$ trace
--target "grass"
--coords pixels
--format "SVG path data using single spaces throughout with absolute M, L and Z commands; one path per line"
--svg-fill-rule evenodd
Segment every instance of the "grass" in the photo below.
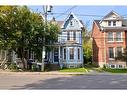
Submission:
M 114 73 L 127 73 L 127 69 L 103 69 L 104 71 Z
M 61 72 L 88 72 L 89 69 L 87 68 L 68 68 L 59 70 Z

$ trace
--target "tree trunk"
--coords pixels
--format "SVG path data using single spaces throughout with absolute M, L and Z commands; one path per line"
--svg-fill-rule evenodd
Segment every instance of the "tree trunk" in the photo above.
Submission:
M 27 69 L 27 64 L 24 54 L 24 48 L 22 48 L 21 51 L 21 60 L 23 65 L 23 69 Z

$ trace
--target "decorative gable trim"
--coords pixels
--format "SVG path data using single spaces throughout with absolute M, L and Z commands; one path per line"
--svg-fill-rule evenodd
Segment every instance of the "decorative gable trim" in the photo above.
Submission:
M 81 23 L 73 13 L 71 12 L 67 17 L 61 27 L 62 28 L 64 28 L 65 23 L 68 21 L 70 16 L 72 15 L 78 22 L 81 28 L 84 26 L 81 24 Z
M 107 15 L 103 17 L 101 21 L 98 23 L 100 23 L 104 20 L 106 20 L 104 19 L 108 17 L 112 14 L 116 14 L 114 15 L 118 16 L 118 20 L 122 20 L 124 18 L 117 13 L 113 11 L 111 11 L 111 12 L 107 14 Z

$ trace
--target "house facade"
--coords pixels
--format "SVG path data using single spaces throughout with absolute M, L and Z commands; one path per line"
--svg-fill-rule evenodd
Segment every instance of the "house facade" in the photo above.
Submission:
M 58 42 L 55 43 L 54 46 L 53 50 L 49 53 L 47 54 L 49 59 L 50 59 L 50 63 L 56 65 L 54 64 L 59 64 L 60 66 L 70 68 L 74 68 L 83 66 L 83 56 L 82 39 L 82 35 L 83 23 L 79 20 L 77 18 L 73 13 L 70 13 L 65 20 L 66 21 L 57 21 L 58 24 L 61 28 L 61 30 L 58 37 Z M 55 22 L 55 19 L 54 20 Z
M 95 64 L 101 67 L 103 67 L 105 63 L 105 65 L 111 68 L 126 68 L 126 62 L 120 60 L 116 60 L 116 56 L 117 57 L 122 53 L 124 52 L 124 49 L 127 45 L 127 20 L 120 16 L 120 15 L 113 11 L 112 11 L 109 13 L 100 20 L 94 20 L 93 25 L 92 33 L 92 37 L 93 43 L 92 41 L 93 55 L 93 64 Z
M 77 18 L 73 13 L 70 13 L 66 19 L 64 20 L 66 21 L 55 21 L 55 19 L 52 20 L 52 22 L 54 22 L 58 24 L 61 28 L 61 31 L 59 32 L 58 41 L 52 44 L 53 47 L 51 51 L 49 53 L 49 51 L 45 53 L 45 60 L 48 60 L 48 62 L 45 61 L 45 64 L 49 63 L 53 66 L 58 66 L 58 65 L 62 67 L 73 68 L 79 67 L 83 66 L 83 56 L 82 39 L 82 35 L 83 23 L 79 20 Z M 16 63 L 21 63 L 21 61 L 18 57 L 15 52 L 10 52 L 7 50 L 1 50 L 0 53 L 0 63 L 2 64 L 7 62 Z M 25 52 L 25 56 L 26 60 L 33 59 L 31 60 L 36 60 L 34 52 L 29 50 L 26 50 Z

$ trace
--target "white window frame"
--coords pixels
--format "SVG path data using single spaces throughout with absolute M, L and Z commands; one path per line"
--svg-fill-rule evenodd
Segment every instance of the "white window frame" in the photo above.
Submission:
M 114 42 L 114 32 L 110 32 L 112 33 L 113 33 L 113 41 L 109 41 L 107 38 L 107 41 L 110 42 Z M 109 32 L 107 32 L 107 37 L 108 38 L 109 35 L 108 34 Z
M 117 21 L 116 20 L 108 20 L 107 22 L 107 26 L 110 27 L 116 27 L 117 25 Z M 113 25 L 113 22 L 115 21 L 115 25 Z M 109 25 L 109 22 L 111 22 L 111 25 Z
M 109 27 L 112 26 L 112 21 L 108 21 L 108 25 Z M 109 26 L 109 22 L 111 22 L 110 24 Z
M 80 48 L 77 48 L 77 57 L 79 61 L 81 59 L 80 55 L 81 51 L 80 53 Z
M 76 50 L 73 48 L 69 48 L 69 58 L 70 60 L 74 60 L 75 59 L 75 55 L 74 57 L 75 53 L 74 51 Z M 71 57 L 71 49 L 73 49 L 73 59 L 71 59 L 70 55 Z
M 67 49 L 65 48 L 63 48 L 63 60 L 66 60 L 67 58 Z M 66 55 L 66 58 L 65 57 L 64 55 Z M 66 54 L 64 53 L 66 52 Z M 65 49 L 65 52 L 64 51 Z
M 121 41 L 117 41 L 116 39 L 116 42 L 123 42 L 123 37 L 122 39 L 123 32 L 121 32 Z M 118 33 L 117 31 L 116 33 Z
M 108 59 L 111 60 L 115 60 L 115 48 L 113 47 L 108 47 Z M 113 48 L 114 58 L 109 58 L 109 48 Z
M 117 23 L 116 22 L 116 21 L 113 21 L 112 22 L 112 27 L 113 25 L 115 27 Z M 114 22 L 115 22 L 115 26 L 114 23 Z
M 123 47 L 122 46 L 118 46 L 119 47 L 116 47 L 115 52 L 115 56 L 116 58 L 118 56 L 117 52 L 117 48 L 120 47 L 122 51 L 123 54 Z

